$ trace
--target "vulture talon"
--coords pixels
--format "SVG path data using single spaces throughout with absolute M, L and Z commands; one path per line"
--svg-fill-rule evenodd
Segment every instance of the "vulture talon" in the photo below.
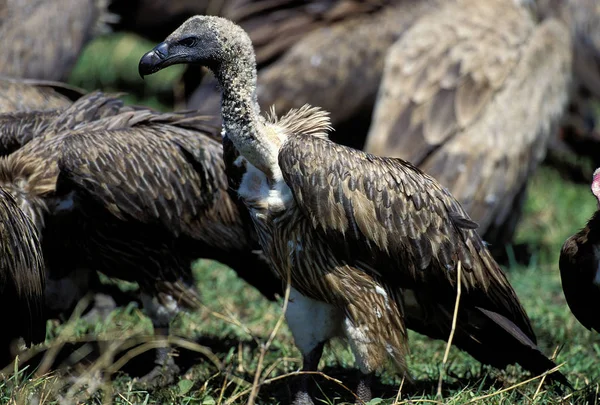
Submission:
M 156 365 L 150 372 L 143 376 L 136 379 L 136 383 L 148 389 L 155 389 L 165 387 L 174 383 L 181 372 L 180 368 L 175 362 L 173 357 L 171 348 L 158 348 L 157 351 Z

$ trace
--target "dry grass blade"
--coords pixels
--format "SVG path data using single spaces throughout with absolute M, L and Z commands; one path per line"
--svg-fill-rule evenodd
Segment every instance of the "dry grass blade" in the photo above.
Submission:
M 476 397 L 465 403 L 464 405 L 472 404 L 473 403 L 499 395 L 513 390 L 530 382 L 540 379 L 544 378 L 544 377 L 557 371 L 566 363 L 564 362 L 555 367 L 539 375 L 513 385 L 504 389 L 499 390 L 492 393 Z
M 442 387 L 443 379 L 446 373 L 446 366 L 456 327 L 459 306 L 461 294 L 461 286 L 462 264 L 459 259 L 457 267 L 457 292 L 450 335 L 447 343 L 443 359 L 438 382 L 437 393 L 437 397 L 441 399 L 442 397 Z
M 89 304 L 91 300 L 91 295 L 88 294 L 78 302 L 67 324 L 68 326 L 62 331 L 56 339 L 57 343 L 49 347 L 44 356 L 36 372 L 35 376 L 40 376 L 46 374 L 50 369 L 60 351 L 69 340 L 69 336 L 73 334 L 72 332 L 75 324 L 75 319 L 79 319 L 85 309 Z
M 399 403 L 401 396 L 403 386 L 405 381 L 405 377 L 403 375 L 403 377 L 400 384 L 396 397 L 393 403 L 393 405 Z
M 261 346 L 259 358 L 251 392 L 248 401 L 248 405 L 254 405 L 261 385 L 265 382 L 263 378 L 261 382 L 264 358 L 268 349 L 274 340 L 284 320 L 287 309 L 291 287 L 291 274 L 288 273 L 287 277 L 285 294 L 282 312 L 266 343 Z
M 546 379 L 546 374 L 540 381 L 536 390 L 532 398 L 532 403 L 534 403 L 536 399 L 540 392 L 544 382 Z M 558 345 L 555 349 L 551 358 L 553 360 L 555 360 L 558 353 L 559 347 Z

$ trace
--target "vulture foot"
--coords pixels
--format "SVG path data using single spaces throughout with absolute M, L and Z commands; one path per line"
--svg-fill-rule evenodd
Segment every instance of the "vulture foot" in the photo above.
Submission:
M 314 403 L 311 397 L 307 391 L 303 391 L 301 390 L 296 392 L 292 405 L 314 405 Z
M 81 319 L 85 321 L 90 324 L 95 324 L 99 322 L 103 322 L 107 320 L 111 312 L 117 308 L 117 304 L 115 300 L 110 296 L 106 294 L 100 293 L 96 293 L 94 296 L 94 305 Z
M 313 384 L 313 376 L 309 374 L 302 374 L 297 377 L 296 384 L 296 388 L 292 405 L 314 405 L 310 392 Z M 309 372 L 317 370 L 318 364 L 322 354 L 325 342 L 320 342 L 308 353 L 303 356 L 303 371 Z
M 158 348 L 157 350 L 156 365 L 149 373 L 137 379 L 137 383 L 148 389 L 154 389 L 164 387 L 173 383 L 174 383 L 177 377 L 180 373 L 180 369 L 175 362 L 171 354 L 171 348 Z
M 356 404 L 365 404 L 372 400 L 371 386 L 372 374 L 362 374 L 361 374 L 356 391 L 357 399 Z

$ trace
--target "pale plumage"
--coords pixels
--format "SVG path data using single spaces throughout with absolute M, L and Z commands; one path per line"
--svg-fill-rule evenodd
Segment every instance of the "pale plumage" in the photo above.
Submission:
M 571 67 L 571 47 L 568 30 L 560 21 L 549 19 L 537 25 L 528 10 L 512 1 L 494 0 L 483 2 L 472 0 L 445 3 L 438 9 L 420 18 L 389 51 L 365 150 L 379 155 L 400 157 L 411 162 L 437 179 L 449 189 L 479 226 L 479 230 L 489 242 L 500 246 L 511 239 L 521 207 L 528 178 L 544 156 L 549 138 L 556 129 L 567 99 Z
M 306 107 L 292 111 L 279 120 L 260 117 L 256 93 L 256 68 L 251 41 L 240 27 L 222 18 L 197 16 L 190 19 L 140 60 L 140 74 L 149 74 L 176 63 L 197 63 L 213 69 L 223 91 L 222 103 L 225 155 L 232 184 L 248 208 L 262 247 L 274 270 L 283 281 L 290 277 L 293 297 L 286 316 L 296 342 L 303 355 L 305 370 L 315 370 L 325 341 L 340 334 L 348 339 L 358 365 L 364 375 L 358 388 L 362 400 L 369 401 L 368 376 L 390 359 L 403 371 L 407 347 L 403 309 L 404 289 L 413 289 L 429 304 L 433 301 L 441 307 L 450 308 L 455 300 L 456 272 L 459 261 L 464 268 L 463 295 L 459 316 L 477 325 L 465 331 L 461 340 L 468 351 L 467 338 L 486 347 L 475 352 L 502 365 L 517 362 L 534 372 L 542 372 L 555 365 L 537 349 L 529 320 L 506 278 L 475 231 L 476 226 L 452 195 L 435 180 L 403 160 L 378 157 L 335 144 L 327 139 L 329 124 L 327 114 L 317 108 Z M 310 403 L 304 378 L 294 403 Z M 437 334 L 449 331 L 449 323 L 435 324 Z M 312 315 L 315 323 L 305 322 Z M 566 383 L 564 376 L 558 375 L 558 379 Z
M 17 78 L 24 78 L 54 80 L 66 80 L 84 45 L 95 36 L 107 30 L 105 24 L 113 19 L 107 11 L 108 0 L 55 0 L 50 2 L 45 0 L 6 0 L 0 7 L 0 36 L 3 40 L 3 57 L 0 63 L 0 74 Z
M 573 59 L 572 69 L 573 73 L 573 82 L 569 105 L 561 122 L 561 129 L 552 140 L 549 151 L 549 160 L 555 167 L 564 168 L 576 180 L 582 183 L 588 183 L 594 168 L 600 165 L 600 136 L 598 132 L 598 125 L 594 106 L 600 98 L 600 4 L 595 0 L 536 0 L 534 9 L 540 20 L 551 18 L 559 19 L 569 28 L 572 45 Z M 592 162 L 591 167 L 581 164 L 580 156 L 587 156 Z

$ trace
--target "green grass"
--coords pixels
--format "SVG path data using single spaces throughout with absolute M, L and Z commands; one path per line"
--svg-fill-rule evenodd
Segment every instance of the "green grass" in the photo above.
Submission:
M 471 401 L 480 404 L 516 404 L 595 403 L 600 387 L 600 336 L 584 329 L 571 314 L 564 300 L 557 265 L 559 250 L 565 238 L 583 226 L 596 207 L 588 187 L 566 183 L 551 168 L 541 167 L 531 181 L 530 191 L 515 243 L 530 245 L 534 253 L 528 265 L 510 265 L 509 277 L 532 320 L 542 350 L 549 355 L 559 348 L 557 363 L 565 363 L 561 369 L 574 384 L 576 392 L 559 394 L 544 386 L 540 389 L 538 380 L 515 387 L 517 383 L 532 377 L 517 367 L 501 370 L 485 367 L 457 349 L 451 349 L 443 386 L 443 399 L 435 398 L 446 342 L 434 341 L 411 332 L 408 365 L 417 384 L 413 387 L 404 386 L 400 402 L 410 399 L 415 403 L 465 404 Z M 110 353 L 110 348 L 84 345 L 80 351 L 90 348 L 89 356 L 70 361 L 82 365 L 32 378 L 32 369 L 20 370 L 0 384 L 0 403 L 23 404 L 102 403 L 127 404 L 245 404 L 256 372 L 263 343 L 267 341 L 281 314 L 281 303 L 268 303 L 252 288 L 240 281 L 232 270 L 213 262 L 201 260 L 195 264 L 195 274 L 205 307 L 198 312 L 180 315 L 173 324 L 174 334 L 198 345 L 179 349 L 180 359 L 191 365 L 175 383 L 159 390 L 149 391 L 137 385 L 127 373 L 112 369 L 127 350 L 106 361 L 97 358 L 99 353 Z M 143 82 L 137 77 L 137 59 L 153 45 L 130 36 L 118 35 L 95 41 L 87 49 L 73 73 L 71 82 L 89 89 L 102 88 L 114 91 L 126 86 L 137 89 L 129 102 L 143 102 L 156 108 L 167 109 L 158 96 L 169 92 L 182 70 L 168 70 Z M 149 339 L 152 324 L 135 305 L 116 310 L 105 322 L 89 324 L 78 318 L 62 324 L 49 324 L 47 345 L 74 340 L 126 341 L 130 338 Z M 356 381 L 352 355 L 343 342 L 333 342 L 326 350 L 320 365 L 321 370 L 339 382 L 316 376 L 323 404 L 353 403 L 353 398 L 346 388 L 352 389 Z M 284 323 L 265 353 L 262 371 L 269 370 L 268 378 L 283 376 L 300 368 L 300 356 Z M 375 382 L 374 394 L 379 396 L 372 404 L 392 404 L 402 380 L 385 369 Z M 287 403 L 291 379 L 285 377 L 261 387 L 258 404 Z M 135 362 L 144 358 L 148 364 L 148 355 L 140 354 L 124 366 L 136 371 Z M 92 373 L 95 367 L 104 373 Z

